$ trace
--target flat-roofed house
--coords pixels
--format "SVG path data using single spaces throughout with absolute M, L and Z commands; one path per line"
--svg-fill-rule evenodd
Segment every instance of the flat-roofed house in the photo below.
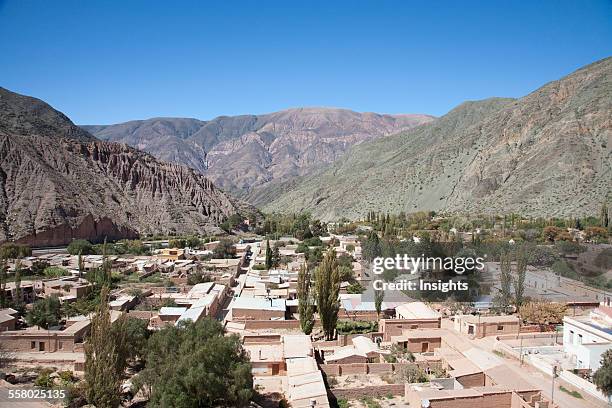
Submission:
M 237 297 L 231 305 L 231 316 L 233 320 L 284 320 L 286 312 L 286 299 L 275 299 L 255 298 Z
M 601 355 L 606 351 L 612 348 L 612 308 L 607 306 L 602 305 L 597 309 L 592 310 L 588 316 L 573 317 L 565 316 L 563 320 L 563 343 L 564 351 L 570 355 L 575 362 L 577 368 L 581 368 L 590 369 L 594 371 L 600 367 L 601 361 Z
M 468 315 L 456 315 L 454 318 L 454 329 L 460 333 L 475 338 L 481 338 L 489 336 L 506 335 L 518 335 L 520 331 L 520 320 L 517 316 L 511 315 L 494 316 Z
M 385 341 L 390 341 L 393 336 L 400 336 L 404 334 L 405 330 L 412 329 L 435 329 L 441 327 L 441 315 L 422 302 L 411 302 L 398 305 L 395 309 L 396 319 L 381 319 L 379 322 L 379 330 L 383 332 Z
M 426 406 L 430 408 L 461 408 L 465 407 L 476 408 L 524 408 L 528 407 L 541 408 L 550 408 L 549 401 L 544 399 L 540 390 L 534 389 L 528 389 L 514 390 L 497 386 L 476 387 L 472 388 L 443 389 L 436 384 L 430 383 L 425 384 L 406 384 L 405 399 L 410 407 L 421 407 Z
M 395 336 L 391 336 L 391 342 L 395 344 L 400 344 L 405 349 L 413 353 L 419 353 L 432 352 L 436 349 L 441 347 L 443 332 L 438 329 L 416 329 L 412 330 L 405 330 L 402 335 Z
M 15 330 L 18 312 L 16 310 L 9 308 L 4 309 L 0 309 L 0 332 L 12 330 Z

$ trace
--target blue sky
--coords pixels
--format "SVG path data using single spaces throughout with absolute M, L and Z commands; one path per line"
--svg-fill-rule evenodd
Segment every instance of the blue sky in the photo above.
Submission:
M 612 55 L 612 1 L 590 1 L 299 1 L 219 1 L 215 2 L 165 1 L 56 1 L 0 0 L 0 86 L 45 100 L 80 124 L 103 124 L 159 116 L 176 116 L 208 119 L 220 115 L 262 113 L 300 106 L 329 106 L 388 113 L 426 113 L 440 116 L 461 102 L 495 96 L 521 96 L 588 63 Z

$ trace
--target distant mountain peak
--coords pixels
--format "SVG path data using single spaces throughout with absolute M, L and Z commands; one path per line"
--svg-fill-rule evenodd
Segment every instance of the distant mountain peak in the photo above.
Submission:
M 430 115 L 412 114 L 392 115 L 372 113 L 361 113 L 346 109 L 322 107 L 300 107 L 259 115 L 220 116 L 208 121 L 180 118 L 150 119 L 107 126 L 82 126 L 100 139 L 121 142 L 148 152 L 162 159 L 187 165 L 207 175 L 218 185 L 228 191 L 245 196 L 258 189 L 299 176 L 309 174 L 334 161 L 354 145 L 414 127 L 434 120 Z

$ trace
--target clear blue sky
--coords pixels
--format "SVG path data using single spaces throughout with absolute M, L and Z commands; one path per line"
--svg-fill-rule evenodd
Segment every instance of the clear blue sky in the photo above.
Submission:
M 184 1 L 54 1 L 0 0 L 0 86 L 45 100 L 80 124 L 103 124 L 159 116 L 177 116 L 207 119 L 220 115 L 269 112 L 297 106 L 336 106 L 362 111 L 443 114 L 463 101 L 496 96 L 521 96 L 584 65 L 612 54 L 612 1 L 588 1 L 323 1 L 218 1 L 209 3 Z

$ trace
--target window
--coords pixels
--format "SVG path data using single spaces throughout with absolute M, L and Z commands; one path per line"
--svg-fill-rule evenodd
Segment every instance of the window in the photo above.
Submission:
M 60 350 L 63 349 L 63 342 L 61 341 L 59 341 L 59 345 L 58 346 Z
M 36 343 L 35 341 L 31 341 L 31 349 L 35 349 L 36 347 Z
M 569 341 L 572 345 L 574 342 L 574 331 L 570 330 L 569 339 Z
M 499 331 L 503 331 L 504 327 L 503 325 L 497 325 L 497 330 Z
M 583 340 L 583 336 L 580 334 L 578 334 L 578 339 L 577 344 L 582 344 Z

